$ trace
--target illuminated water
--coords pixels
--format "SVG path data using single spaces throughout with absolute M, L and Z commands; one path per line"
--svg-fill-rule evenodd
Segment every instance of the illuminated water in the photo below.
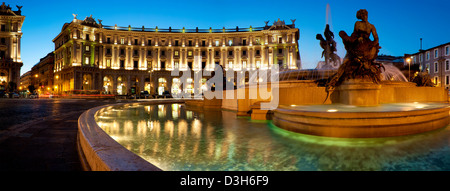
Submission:
M 125 147 L 163 170 L 259 170 L 266 171 L 277 170 L 282 171 L 313 170 L 413 170 L 450 170 L 450 127 L 431 132 L 418 135 L 389 138 L 355 139 L 333 138 L 304 135 L 285 131 L 273 126 L 270 122 L 252 121 L 246 117 L 236 117 L 234 112 L 220 111 L 212 111 L 198 112 L 186 110 L 185 106 L 181 104 L 171 105 L 146 105 L 111 109 L 98 115 L 96 121 L 108 134 Z

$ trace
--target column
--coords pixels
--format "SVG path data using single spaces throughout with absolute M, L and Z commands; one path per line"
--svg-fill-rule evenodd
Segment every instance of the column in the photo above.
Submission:
M 148 69 L 147 62 L 147 57 L 146 55 L 147 51 L 147 47 L 144 47 L 143 50 L 142 54 L 141 54 L 143 58 L 143 60 L 142 67 L 143 65 L 142 69 L 144 70 L 147 70 Z
M 208 65 L 210 66 L 207 66 L 208 70 L 213 70 L 214 68 L 214 63 L 215 65 L 214 60 L 215 60 L 214 57 L 214 51 L 215 53 L 214 49 L 208 49 L 210 50 L 209 54 L 210 52 L 209 57 L 209 61 Z
M 20 52 L 21 48 L 21 35 L 18 35 L 17 40 L 17 56 L 18 62 L 22 62 L 21 57 L 21 50 Z
M 267 51 L 268 57 L 268 62 L 269 68 L 271 68 L 273 64 L 273 53 L 274 55 L 273 50 L 273 48 L 271 47 L 269 47 L 268 51 L 267 49 L 268 53 Z
M 105 46 L 101 46 L 103 47 L 102 56 L 102 60 L 101 58 L 102 61 L 100 65 L 101 67 L 99 68 L 106 68 L 106 55 L 105 57 L 106 53 L 106 47 Z M 111 63 L 110 63 L 111 65 L 113 64 Z
M 127 70 L 131 68 L 132 68 L 132 64 L 130 64 L 131 52 L 131 51 L 130 47 L 127 46 L 125 50 L 125 69 Z
M 92 43 L 92 45 L 90 45 L 90 54 L 91 52 L 90 59 L 90 65 L 93 66 L 95 65 L 95 47 Z

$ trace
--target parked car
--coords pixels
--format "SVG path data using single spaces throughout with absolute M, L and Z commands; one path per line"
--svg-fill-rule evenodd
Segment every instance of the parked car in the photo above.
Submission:
M 50 93 L 49 98 L 58 98 L 58 95 L 51 94 Z
M 12 93 L 10 94 L 11 98 L 20 98 L 20 95 L 16 93 Z
M 38 98 L 38 94 L 30 94 L 29 97 L 30 99 L 34 99 Z

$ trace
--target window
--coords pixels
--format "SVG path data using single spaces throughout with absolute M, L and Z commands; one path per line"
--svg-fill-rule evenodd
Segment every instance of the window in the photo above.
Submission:
M 153 41 L 149 40 L 148 41 L 148 46 L 151 46 L 151 42 Z
M 192 51 L 188 51 L 188 56 L 192 56 L 193 54 L 193 52 Z
M 138 61 L 134 61 L 133 63 L 133 67 L 136 68 L 138 68 Z
M 174 56 L 178 57 L 179 55 L 179 51 L 174 51 Z
M 283 50 L 282 49 L 278 49 L 278 53 L 281 54 L 283 53 Z
M 248 68 L 247 63 L 246 61 L 242 61 L 242 67 L 244 68 Z
M 152 51 L 150 50 L 147 51 L 147 56 L 151 56 L 152 55 Z
M 229 46 L 232 46 L 233 41 L 231 40 L 229 40 Z
M 280 43 L 281 45 L 282 41 L 282 37 L 279 37 L 278 39 L 278 43 Z
M 85 48 L 86 51 L 89 51 L 90 49 L 89 45 L 88 47 L 87 45 Z
M 138 45 L 138 39 L 134 39 L 134 45 Z
M 89 63 L 89 57 L 85 57 L 85 64 L 88 65 Z
M 434 76 L 434 82 L 436 86 L 438 83 L 438 79 L 440 79 L 436 76 L 435 78 Z
M 6 44 L 6 39 L 5 38 L 1 38 L 1 44 Z
M 206 62 L 202 62 L 202 68 L 203 70 L 206 66 Z
M 437 73 L 438 71 L 438 64 L 436 61 L 434 64 L 434 72 Z
M 163 60 L 161 63 L 161 68 L 164 69 L 165 69 L 165 62 Z
M 204 39 L 202 42 L 202 46 L 206 46 L 206 41 Z
M 256 50 L 256 55 L 259 56 L 260 54 L 260 50 Z
M 111 67 L 111 59 L 107 59 L 106 62 L 106 67 L 109 68 Z
M 120 60 L 120 68 L 124 68 L 124 60 Z
M 449 85 L 449 76 L 447 74 L 445 77 L 445 85 Z
M 124 44 L 124 40 L 126 39 L 122 38 L 120 40 L 121 44 Z
M 423 60 L 422 54 L 420 54 L 419 57 L 419 62 L 422 62 Z
M 278 60 L 278 65 L 281 67 L 283 63 L 283 61 L 282 60 Z
M 192 62 L 188 62 L 188 65 L 189 69 L 192 69 Z
M 6 26 L 5 25 L 1 25 L 1 31 L 6 31 Z
M 177 69 L 179 68 L 179 63 L 180 62 L 176 61 L 174 63 L 174 68 Z
M 161 51 L 161 56 L 164 56 L 165 55 L 165 51 Z
M 124 49 L 120 49 L 120 55 L 124 55 L 125 54 Z
M 450 47 L 448 46 L 446 46 L 445 49 L 445 54 L 447 57 L 450 53 Z
M 215 51 L 215 56 L 219 56 L 219 51 Z
M 244 38 L 243 42 L 243 46 L 246 46 L 246 40 Z
M 215 46 L 219 46 L 219 40 L 216 40 L 215 42 Z
M 134 56 L 138 56 L 138 50 L 134 50 Z
M 192 40 L 189 40 L 188 42 L 188 46 L 192 46 Z
M 111 43 L 111 38 L 108 37 L 107 39 L 107 43 Z
M 242 52 L 243 56 L 246 56 L 246 51 L 245 50 Z
M 107 55 L 111 54 L 111 49 L 109 48 L 106 49 L 106 54 L 109 54 Z
M 89 41 L 90 39 L 90 38 L 89 34 L 86 34 L 86 40 Z
M 428 61 L 430 58 L 430 52 L 426 52 L 426 60 Z
M 229 56 L 232 56 L 233 55 L 233 51 L 229 51 Z
M 450 60 L 446 60 L 445 63 L 445 69 L 446 71 L 450 70 Z
M 438 53 L 438 49 L 435 49 L 434 52 L 434 58 L 438 58 L 439 54 Z
M 175 40 L 175 46 L 179 46 L 179 41 L 177 40 Z
M 202 51 L 201 54 L 202 56 L 206 56 L 206 51 Z

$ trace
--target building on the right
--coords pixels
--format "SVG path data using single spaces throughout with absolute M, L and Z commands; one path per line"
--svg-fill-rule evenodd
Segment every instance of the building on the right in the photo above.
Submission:
M 443 87 L 450 88 L 450 42 L 443 44 L 424 50 L 419 50 L 419 52 L 411 54 L 404 54 L 404 63 L 406 68 L 410 64 L 411 66 L 418 64 L 420 71 L 426 72 L 429 74 L 432 81 L 436 87 Z

